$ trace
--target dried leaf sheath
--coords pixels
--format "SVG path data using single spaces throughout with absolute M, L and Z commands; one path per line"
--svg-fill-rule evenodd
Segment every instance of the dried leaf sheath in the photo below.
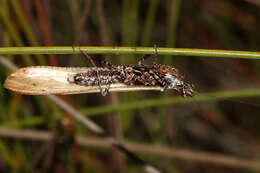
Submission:
M 94 70 L 92 68 L 64 67 L 39 66 L 33 66 L 31 67 L 22 68 L 10 74 L 7 78 L 4 84 L 4 87 L 10 90 L 20 94 L 35 95 L 60 94 L 62 95 L 67 94 L 93 93 L 99 93 L 100 91 L 99 86 L 83 86 L 72 83 L 68 81 L 68 78 L 75 75 L 79 73 L 83 73 Z M 161 86 L 131 86 L 121 83 L 114 83 L 110 85 L 109 92 L 117 91 L 118 92 L 123 92 L 147 90 L 162 90 Z

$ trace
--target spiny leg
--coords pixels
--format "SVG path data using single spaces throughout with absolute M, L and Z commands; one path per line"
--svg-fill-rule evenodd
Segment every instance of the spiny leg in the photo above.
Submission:
M 106 96 L 109 91 L 110 85 L 110 83 L 108 88 L 107 85 L 104 89 L 101 85 L 101 82 L 98 68 L 96 71 L 96 72 L 98 79 L 98 83 L 100 91 L 102 96 Z M 97 67 L 93 60 L 89 55 L 85 53 L 79 48 L 80 52 L 89 60 L 94 67 Z
M 109 73 L 109 77 L 111 77 L 107 80 L 109 81 L 105 84 L 105 89 L 104 87 L 102 92 L 104 93 L 101 93 L 104 97 L 109 91 L 111 83 L 112 75 L 113 74 Z M 113 65 L 109 62 L 104 60 L 102 62 L 101 60 L 101 65 L 104 67 L 106 67 L 110 69 L 111 70 Z
M 157 63 L 158 52 L 156 44 L 154 45 L 155 53 L 154 55 L 150 54 L 145 55 L 138 61 L 138 65 L 140 66 L 143 65 L 144 61 L 149 58 L 152 57 L 154 57 L 155 58 L 154 65 L 156 61 Z
M 165 86 L 162 80 L 158 75 L 159 74 L 155 74 L 157 73 L 151 70 L 149 72 L 150 76 L 151 74 L 152 76 L 157 83 L 162 87 L 165 88 Z

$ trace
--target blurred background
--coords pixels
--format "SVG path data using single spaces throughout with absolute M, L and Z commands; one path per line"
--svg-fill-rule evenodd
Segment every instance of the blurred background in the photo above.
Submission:
M 259 51 L 260 42 L 260 1 L 256 0 L 135 0 L 106 0 L 67 0 L 61 1 L 41 0 L 0 0 L 0 47 L 29 46 L 132 46 L 191 48 Z M 108 97 L 103 97 L 99 94 L 89 94 L 62 96 L 61 98 L 82 113 L 104 128 L 109 134 L 120 140 L 133 142 L 137 145 L 142 144 L 143 148 L 130 148 L 145 160 L 168 172 L 259 172 L 260 144 L 259 138 L 260 134 L 260 111 L 259 98 L 236 99 L 184 104 L 164 105 L 160 104 L 159 100 L 177 97 L 176 93 L 169 91 L 162 93 L 149 91 L 132 93 L 110 93 Z M 0 172 L 130 172 L 142 172 L 142 168 L 117 151 L 109 148 L 105 147 L 106 141 L 101 141 L 104 146 L 84 146 L 75 141 L 75 137 L 81 135 L 90 140 L 96 140 L 95 135 L 60 109 L 44 96 L 25 96 L 15 94 L 3 88 L 2 84 L 7 76 L 12 71 L 0 63 Z M 158 56 L 158 63 L 173 65 L 186 75 L 186 80 L 195 85 L 199 95 L 203 93 L 212 93 L 222 91 L 236 91 L 259 87 L 260 62 L 255 60 L 179 56 Z M 20 67 L 35 65 L 68 66 L 91 66 L 82 55 L 8 55 L 4 57 Z M 140 56 L 130 55 L 90 55 L 97 61 L 104 59 L 115 64 L 135 64 Z M 22 130 L 30 130 L 34 132 L 34 136 L 21 139 Z M 16 134 L 8 135 L 8 130 L 1 132 L 1 128 L 8 128 L 17 129 Z M 170 156 L 163 152 L 163 148 L 171 148 L 174 153 Z M 42 131 L 52 133 L 51 138 L 36 138 L 43 136 Z M 151 106 L 144 104 L 151 100 L 156 102 L 158 98 L 158 105 Z M 151 58 L 145 62 L 150 65 L 155 60 Z M 121 111 L 114 111 L 115 106 L 119 107 Z M 155 151 L 146 151 L 149 147 Z

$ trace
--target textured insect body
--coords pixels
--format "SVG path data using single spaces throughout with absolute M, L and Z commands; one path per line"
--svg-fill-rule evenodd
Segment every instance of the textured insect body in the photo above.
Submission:
M 91 68 L 94 69 L 85 73 L 78 73 L 72 77 L 68 78 L 68 81 L 79 85 L 86 86 L 100 86 L 101 95 L 105 95 L 109 92 L 109 88 L 111 84 L 119 83 L 123 83 L 127 85 L 134 86 L 160 86 L 163 92 L 164 89 L 172 89 L 178 92 L 184 97 L 188 96 L 192 97 L 194 92 L 194 86 L 190 84 L 184 82 L 184 77 L 176 68 L 159 64 L 147 65 L 143 64 L 141 59 L 137 65 L 122 66 L 112 65 L 108 65 L 108 67 L 100 68 Z
M 100 90 L 102 95 L 104 96 L 108 94 L 110 85 L 113 84 L 122 82 L 120 79 L 119 81 L 120 77 L 116 72 L 112 73 L 111 69 L 105 68 L 92 68 L 92 70 L 87 72 L 79 73 L 78 73 L 71 78 L 70 76 L 68 79 L 68 81 L 82 86 L 100 86 Z
M 137 65 L 130 65 L 124 66 L 116 65 L 112 65 L 106 62 L 103 67 L 97 67 L 88 55 L 82 52 L 92 63 L 94 67 L 84 68 L 86 67 L 78 68 L 72 67 L 68 68 L 64 67 L 37 66 L 22 68 L 13 73 L 8 76 L 4 84 L 4 87 L 20 94 L 38 95 L 55 94 L 68 94 L 91 93 L 101 92 L 103 96 L 107 95 L 109 91 L 123 92 L 130 91 L 159 90 L 163 91 L 166 89 L 174 90 L 184 97 L 188 96 L 192 97 L 194 92 L 194 86 L 185 82 L 184 77 L 175 67 L 156 64 L 149 65 L 143 64 L 144 59 L 149 56 L 146 56 L 139 60 Z

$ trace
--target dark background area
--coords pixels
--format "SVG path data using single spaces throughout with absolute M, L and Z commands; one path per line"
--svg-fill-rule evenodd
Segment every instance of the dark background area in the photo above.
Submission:
M 129 46 L 165 47 L 231 50 L 258 51 L 260 43 L 260 3 L 256 0 L 168 0 L 163 1 L 155 0 L 116 0 L 112 1 L 94 0 L 67 0 L 61 1 L 41 0 L 0 0 L 0 47 L 31 46 Z M 246 161 L 253 160 L 256 164 L 260 154 L 259 136 L 260 112 L 259 98 L 238 99 L 160 106 L 138 109 L 131 109 L 127 111 L 113 112 L 95 116 L 88 112 L 88 108 L 101 109 L 103 105 L 109 106 L 134 103 L 142 105 L 144 100 L 177 97 L 176 93 L 170 91 L 162 93 L 149 91 L 133 93 L 111 93 L 108 97 L 103 97 L 99 94 L 90 94 L 67 96 L 61 96 L 64 100 L 81 112 L 91 115 L 91 119 L 103 127 L 112 135 L 119 139 L 145 144 L 150 147 L 165 146 L 172 148 L 187 149 L 187 152 L 200 151 L 193 160 L 188 157 L 169 157 L 151 152 L 136 152 L 144 159 L 169 172 L 253 172 L 260 169 Z M 43 142 L 31 140 L 22 140 L 15 137 L 0 137 L 0 172 L 31 172 L 31 165 L 38 160 L 41 172 L 142 172 L 141 168 L 114 150 L 109 150 L 97 147 L 79 147 L 74 140 L 75 135 L 82 134 L 87 138 L 95 136 L 42 96 L 23 96 L 12 93 L 1 87 L 10 70 L 0 64 L 0 126 L 10 128 L 51 131 L 58 134 L 53 140 L 56 147 L 55 152 Z M 259 87 L 260 64 L 258 60 L 254 60 L 202 57 L 174 56 L 158 56 L 158 63 L 172 65 L 179 69 L 186 76 L 186 80 L 194 84 L 199 95 L 203 93 L 212 93 L 220 91 L 235 91 Z M 7 58 L 20 67 L 35 65 L 68 66 L 90 66 L 86 59 L 81 55 L 6 55 Z M 135 64 L 141 55 L 90 55 L 96 60 L 104 59 L 116 64 Z M 219 154 L 236 158 L 242 162 L 229 166 L 223 164 L 223 158 L 218 158 Z M 205 152 L 220 162 L 208 163 L 201 152 Z M 155 59 L 151 58 L 145 62 L 150 65 Z M 31 57 L 31 62 L 25 60 Z M 39 154 L 42 149 L 44 154 Z

